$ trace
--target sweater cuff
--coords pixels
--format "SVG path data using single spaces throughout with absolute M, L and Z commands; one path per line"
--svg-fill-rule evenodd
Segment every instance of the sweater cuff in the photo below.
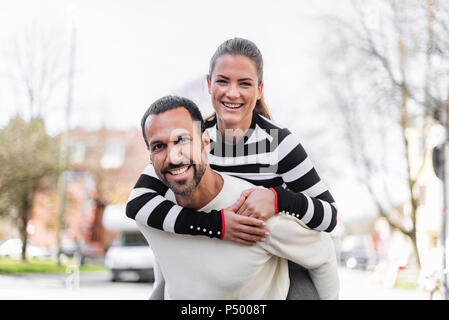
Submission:
M 175 233 L 181 234 L 200 235 L 207 236 L 211 238 L 216 238 L 220 239 L 223 237 L 224 229 L 224 217 L 223 213 L 217 210 L 213 210 L 209 213 L 202 212 L 198 212 L 192 209 L 183 208 L 179 215 L 175 224 Z
M 276 190 L 273 188 L 269 188 L 269 191 L 270 189 L 273 193 L 275 198 L 274 201 L 275 208 L 275 212 L 277 215 L 279 211 L 278 208 L 278 198 Z
M 291 200 L 286 189 L 285 190 L 282 186 L 278 186 L 273 188 L 276 192 L 277 196 L 277 205 L 278 211 L 283 212 L 281 211 L 289 212 L 288 204 L 289 204 Z
M 221 215 L 221 220 L 222 224 L 221 229 L 221 235 L 220 240 L 223 240 L 225 231 L 225 224 L 224 209 L 223 209 L 220 211 Z
M 283 211 L 291 214 L 295 214 L 301 220 L 307 210 L 308 202 L 305 195 L 299 192 L 297 193 L 290 190 L 284 189 L 282 186 L 274 187 L 274 188 L 277 193 L 278 209 L 281 213 Z

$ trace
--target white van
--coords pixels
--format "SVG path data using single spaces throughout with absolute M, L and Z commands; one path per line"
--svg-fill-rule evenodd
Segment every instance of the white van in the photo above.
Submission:
M 133 220 L 126 217 L 125 210 L 126 205 L 108 205 L 105 209 L 103 217 L 103 225 L 106 230 L 119 232 L 118 237 L 107 251 L 105 257 L 105 267 L 109 269 L 111 273 L 111 281 L 124 280 L 154 281 L 154 255 L 146 240 L 139 230 L 136 224 Z

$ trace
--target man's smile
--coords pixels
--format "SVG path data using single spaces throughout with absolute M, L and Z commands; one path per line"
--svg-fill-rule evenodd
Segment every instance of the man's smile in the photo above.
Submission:
M 180 180 L 186 178 L 190 169 L 191 165 L 186 165 L 184 166 L 183 166 L 167 170 L 165 170 L 165 173 L 169 175 L 170 177 L 175 179 L 176 180 Z

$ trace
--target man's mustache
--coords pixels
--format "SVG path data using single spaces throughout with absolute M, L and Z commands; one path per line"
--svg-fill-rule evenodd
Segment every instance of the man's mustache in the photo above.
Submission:
M 183 167 L 186 165 L 195 165 L 196 163 L 192 160 L 186 160 L 179 164 L 169 164 L 163 168 L 162 167 L 161 173 L 165 174 L 169 172 L 171 170 L 175 170 L 179 168 Z

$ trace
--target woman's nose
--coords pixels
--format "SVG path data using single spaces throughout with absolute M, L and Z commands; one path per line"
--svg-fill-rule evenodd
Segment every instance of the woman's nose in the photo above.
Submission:
M 232 85 L 228 86 L 228 89 L 226 93 L 229 98 L 238 98 L 240 94 L 239 89 L 238 91 L 238 86 L 235 84 L 230 84 Z

